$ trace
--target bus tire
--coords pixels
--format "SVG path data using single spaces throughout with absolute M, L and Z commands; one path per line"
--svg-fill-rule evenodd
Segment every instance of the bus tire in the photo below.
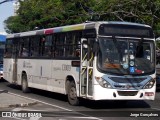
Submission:
M 67 95 L 69 104 L 75 106 L 79 105 L 79 98 L 77 96 L 76 88 L 75 83 L 71 81 L 70 83 L 69 81 L 68 90 L 68 94 Z
M 27 80 L 27 76 L 28 75 L 24 74 L 22 76 L 22 92 L 24 93 L 28 93 L 29 91 L 29 89 Z

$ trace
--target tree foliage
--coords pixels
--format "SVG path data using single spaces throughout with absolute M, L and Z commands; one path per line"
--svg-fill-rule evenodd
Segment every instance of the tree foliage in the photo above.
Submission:
M 155 32 L 160 34 L 160 1 L 158 0 L 103 0 L 46 0 L 23 0 L 25 1 L 20 1 L 20 6 L 17 12 L 17 16 L 13 16 L 8 18 L 5 22 L 6 26 L 6 32 L 9 32 L 13 33 L 32 30 L 36 27 L 42 28 L 46 28 L 73 24 L 82 23 L 88 20 L 94 20 L 115 21 L 124 21 L 142 23 L 150 25 L 154 28 Z

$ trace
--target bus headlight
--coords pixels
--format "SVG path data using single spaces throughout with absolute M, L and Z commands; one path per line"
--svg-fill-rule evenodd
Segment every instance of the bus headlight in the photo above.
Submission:
M 99 85 L 105 88 L 111 88 L 111 85 L 104 79 L 100 77 L 95 77 L 96 81 L 100 84 Z
M 155 83 L 155 79 L 153 79 L 149 81 L 143 88 L 145 89 L 149 89 L 153 87 Z

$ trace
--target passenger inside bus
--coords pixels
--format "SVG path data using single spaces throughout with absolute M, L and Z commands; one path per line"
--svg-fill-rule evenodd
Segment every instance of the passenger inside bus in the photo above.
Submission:
M 74 56 L 76 57 L 80 57 L 80 49 L 76 49 L 75 51 L 75 55 Z
M 29 55 L 29 51 L 25 48 L 23 48 L 22 51 L 22 55 L 23 57 L 27 57 Z

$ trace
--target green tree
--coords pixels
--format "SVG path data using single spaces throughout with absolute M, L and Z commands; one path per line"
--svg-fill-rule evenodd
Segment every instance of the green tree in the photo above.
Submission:
M 59 26 L 68 25 L 72 24 L 81 23 L 87 20 L 90 16 L 83 10 L 81 6 L 78 6 L 78 3 L 81 3 L 89 6 L 90 4 L 94 2 L 85 2 L 84 0 L 78 1 L 80 0 L 64 0 L 66 1 L 60 0 L 50 0 L 46 1 L 42 0 L 27 0 L 23 1 L 20 1 L 20 6 L 17 12 L 17 16 L 13 16 L 8 19 L 5 21 L 6 27 L 6 31 L 11 33 L 27 31 L 32 30 L 36 27 L 40 28 L 40 29 L 44 28 L 55 27 Z
M 21 31 L 25 31 L 27 26 L 24 24 L 20 24 L 23 23 L 21 18 L 19 17 L 21 16 L 12 16 L 10 17 L 6 20 L 4 21 L 5 25 L 5 29 L 7 33 L 16 33 Z
M 97 9 L 99 13 L 101 16 L 101 20 L 116 20 L 125 21 L 141 23 L 147 24 L 153 27 L 155 31 L 158 35 L 158 32 L 160 35 L 160 32 L 157 31 L 160 30 L 160 1 L 158 0 L 109 0 L 111 1 L 100 0 L 99 6 L 97 6 Z
M 82 23 L 88 20 L 93 20 L 114 21 L 124 21 L 142 23 L 150 25 L 154 28 L 156 35 L 160 34 L 160 17 L 159 19 L 160 13 L 160 1 L 158 0 L 46 0 L 48 1 L 42 0 L 23 0 L 25 1 L 20 1 L 20 6 L 17 12 L 17 16 L 14 16 L 9 18 L 5 21 L 6 27 L 6 31 L 8 32 L 12 32 L 12 33 L 25 31 L 32 30 L 36 27 L 43 28 L 55 27 L 59 26 L 75 24 Z

